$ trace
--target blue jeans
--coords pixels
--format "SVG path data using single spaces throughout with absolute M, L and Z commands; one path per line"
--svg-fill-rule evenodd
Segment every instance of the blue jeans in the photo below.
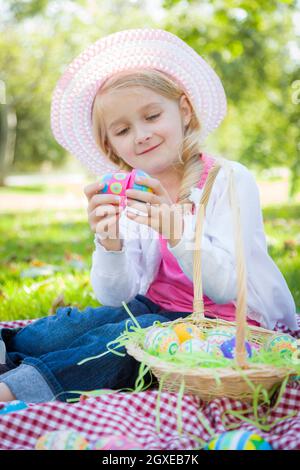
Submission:
M 42 393 L 47 389 L 52 395 L 52 399 L 63 401 L 76 397 L 71 391 L 87 391 L 104 388 L 112 389 L 133 388 L 138 374 L 139 362 L 127 354 L 123 357 L 111 353 L 78 366 L 78 362 L 89 357 L 99 355 L 107 350 L 106 345 L 117 338 L 125 329 L 127 320 L 129 325 L 133 324 L 123 307 L 102 306 L 97 308 L 87 308 L 83 311 L 70 307 L 65 307 L 57 309 L 56 315 L 42 318 L 25 327 L 12 329 L 3 328 L 0 333 L 5 343 L 7 352 L 6 361 L 8 366 L 11 370 L 0 376 L 0 382 L 6 383 L 18 399 L 35 402 L 46 401 L 45 397 L 49 398 L 49 394 Z M 165 322 L 188 316 L 189 312 L 180 312 L 166 311 L 143 295 L 137 295 L 132 301 L 128 303 L 128 307 L 143 328 L 150 326 L 156 321 Z M 28 389 L 38 383 L 42 391 L 39 397 L 38 391 L 24 391 L 24 383 Z M 28 375 L 28 381 L 24 380 L 24 371 L 34 371 L 35 376 L 31 379 Z M 123 346 L 116 351 L 127 352 Z

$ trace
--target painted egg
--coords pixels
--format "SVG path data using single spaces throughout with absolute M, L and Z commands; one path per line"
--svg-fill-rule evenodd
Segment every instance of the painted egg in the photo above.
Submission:
M 281 356 L 291 358 L 295 352 L 297 352 L 298 348 L 298 344 L 299 344 L 297 340 L 291 336 L 287 334 L 280 334 L 274 336 L 267 341 L 264 346 L 266 351 L 279 353 Z
M 148 186 L 139 184 L 135 182 L 135 178 L 138 177 L 146 178 L 150 176 L 147 173 L 140 169 L 133 169 L 131 173 L 131 179 L 128 188 L 130 188 L 144 191 L 149 192 L 153 192 L 153 190 L 149 187 Z
M 14 401 L 9 402 L 2 407 L 0 409 L 0 415 L 3 415 L 9 413 L 15 412 L 28 408 L 28 405 L 23 401 L 18 400 L 14 400 Z
M 208 342 L 214 345 L 220 346 L 223 342 L 234 337 L 236 332 L 235 328 L 227 327 L 229 328 L 218 328 L 212 329 L 207 332 L 206 338 Z
M 153 339 L 158 335 L 158 333 L 165 330 L 165 328 L 160 327 L 156 326 L 152 326 L 154 327 L 149 328 L 146 334 L 144 341 L 144 349 L 148 350 L 152 347 L 153 343 Z
M 180 344 L 178 351 L 179 352 L 189 353 L 200 352 L 206 352 L 207 348 L 207 343 L 204 341 L 197 338 L 192 338 L 188 340 L 187 340 Z
M 37 441 L 35 447 L 36 450 L 89 450 L 89 445 L 86 439 L 80 434 L 74 431 L 68 430 L 60 430 L 56 431 L 50 432 L 40 437 Z
M 112 436 L 103 437 L 99 439 L 93 447 L 93 450 L 142 450 L 143 448 L 135 440 L 131 440 L 124 436 L 120 435 L 110 435 Z
M 226 432 L 218 436 L 210 441 L 204 448 L 204 450 L 272 450 L 271 445 L 266 441 L 258 434 L 247 431 L 239 430 L 233 431 Z
M 100 176 L 99 181 L 100 183 L 104 183 L 104 187 L 98 193 L 107 194 L 112 194 L 116 195 L 121 196 L 120 206 L 125 207 L 126 203 L 126 189 L 135 189 L 144 191 L 149 192 L 154 192 L 151 188 L 144 185 L 137 184 L 134 179 L 138 176 L 143 177 L 148 177 L 149 175 L 143 171 L 138 169 L 135 169 L 130 172 L 120 171 L 113 173 L 108 173 Z
M 203 332 L 196 325 L 189 323 L 179 323 L 174 325 L 172 329 L 174 330 L 177 335 L 179 339 L 179 342 L 182 343 L 192 338 L 195 338 L 203 340 L 205 336 Z
M 175 354 L 177 352 L 179 345 L 179 340 L 175 332 L 171 328 L 155 327 L 152 329 L 150 329 L 146 336 L 144 343 L 144 348 L 152 354 L 167 353 L 171 355 Z
M 222 356 L 222 354 L 220 350 L 220 346 L 218 340 L 216 340 L 216 341 L 212 339 L 208 342 L 207 340 L 206 345 L 206 351 L 210 354 L 217 354 L 218 356 Z
M 255 352 L 259 352 L 261 350 L 262 346 L 252 341 L 251 343 L 250 341 L 250 343 L 252 350 L 253 354 Z
M 230 327 L 222 327 L 218 328 L 212 329 L 208 331 L 206 336 L 207 346 L 207 352 L 211 354 L 215 354 L 219 356 L 222 356 L 222 352 L 220 351 L 220 347 L 223 342 L 229 339 L 235 338 L 234 337 L 235 333 L 235 329 Z
M 293 353 L 291 359 L 294 364 L 300 364 L 300 349 L 299 349 Z
M 235 337 L 231 339 L 224 342 L 220 347 L 220 349 L 225 357 L 230 359 L 234 359 L 235 355 L 236 342 L 236 338 Z M 252 349 L 250 343 L 246 341 L 245 344 L 247 354 L 248 358 L 252 356 Z

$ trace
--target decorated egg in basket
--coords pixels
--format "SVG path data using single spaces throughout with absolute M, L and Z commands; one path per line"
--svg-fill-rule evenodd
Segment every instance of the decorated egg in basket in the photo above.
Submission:
M 206 352 L 207 350 L 207 343 L 204 341 L 197 338 L 192 338 L 187 340 L 180 344 L 178 351 L 178 352 L 189 353 L 202 352 Z
M 204 450 L 272 450 L 272 446 L 259 435 L 255 433 L 241 430 L 237 430 L 233 431 L 226 432 L 212 439 L 204 448 Z
M 144 342 L 144 349 L 153 354 L 167 353 L 171 355 L 175 354 L 177 352 L 179 345 L 179 340 L 175 332 L 169 327 L 152 327 L 146 334 Z
M 125 436 L 121 435 L 112 435 L 100 438 L 93 447 L 93 450 L 143 450 L 142 446 L 134 440 L 129 439 Z
M 126 203 L 126 193 L 125 193 L 127 189 L 135 189 L 148 192 L 153 192 L 151 188 L 144 185 L 138 184 L 134 181 L 136 177 L 148 177 L 149 175 L 143 171 L 139 169 L 135 169 L 130 172 L 120 171 L 112 173 L 108 173 L 100 176 L 99 182 L 104 184 L 104 188 L 100 189 L 99 193 L 112 194 L 117 196 L 121 196 L 120 206 L 125 207 Z
M 235 358 L 236 338 L 234 337 L 230 339 L 221 344 L 220 349 L 225 357 L 231 359 Z M 248 358 L 252 356 L 252 348 L 249 342 L 246 341 L 245 344 L 247 354 Z
M 221 345 L 222 344 L 226 341 L 235 337 L 235 328 L 228 327 L 228 328 L 224 327 L 220 327 L 218 328 L 210 329 L 207 333 L 206 338 L 207 344 L 208 342 L 207 348 L 207 352 L 214 353 L 212 352 L 219 353 L 219 349 Z
M 298 341 L 290 335 L 286 334 L 280 334 L 270 337 L 264 345 L 264 350 L 271 352 L 277 352 L 282 356 L 292 358 L 293 354 L 297 352 L 299 345 Z
M 178 337 L 180 343 L 182 343 L 190 339 L 195 338 L 203 340 L 205 336 L 204 335 L 200 328 L 199 328 L 195 325 L 191 323 L 185 322 L 187 323 L 179 323 L 175 324 L 172 328 L 174 330 Z
M 35 450 L 89 450 L 89 445 L 86 439 L 82 435 L 77 432 L 70 430 L 59 430 L 47 433 L 38 439 L 35 445 Z

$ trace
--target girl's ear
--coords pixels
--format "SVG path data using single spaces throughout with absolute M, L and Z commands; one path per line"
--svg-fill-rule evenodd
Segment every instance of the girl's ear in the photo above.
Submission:
M 183 94 L 180 98 L 179 103 L 179 107 L 183 122 L 183 126 L 185 127 L 188 126 L 192 117 L 192 109 L 190 103 L 185 94 Z

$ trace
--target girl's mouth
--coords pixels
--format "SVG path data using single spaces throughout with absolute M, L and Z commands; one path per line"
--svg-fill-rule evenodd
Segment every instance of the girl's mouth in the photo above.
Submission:
M 142 155 L 151 151 L 159 147 L 161 144 L 159 144 L 155 146 L 150 148 L 139 154 L 140 155 Z

